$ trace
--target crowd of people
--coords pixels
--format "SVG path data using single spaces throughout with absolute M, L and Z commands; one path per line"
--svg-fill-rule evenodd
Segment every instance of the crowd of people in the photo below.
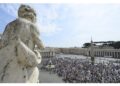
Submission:
M 120 83 L 120 64 L 118 63 L 116 64 L 111 62 L 109 63 L 101 63 L 91 64 L 91 62 L 87 60 L 78 59 L 64 58 L 52 58 L 51 60 L 53 65 L 55 65 L 55 68 L 53 68 L 50 70 L 47 67 L 46 69 L 46 65 L 50 65 L 49 64 L 50 59 L 43 60 L 41 68 L 41 70 L 44 70 L 51 71 L 53 73 L 57 73 L 58 76 L 63 78 L 63 81 L 67 83 Z

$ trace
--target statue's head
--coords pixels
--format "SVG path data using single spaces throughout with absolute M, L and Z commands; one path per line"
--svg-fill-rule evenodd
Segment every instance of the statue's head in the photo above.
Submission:
M 29 21 L 30 21 L 34 23 L 36 22 L 36 13 L 34 9 L 27 5 L 21 5 L 18 10 L 18 17 L 26 19 Z

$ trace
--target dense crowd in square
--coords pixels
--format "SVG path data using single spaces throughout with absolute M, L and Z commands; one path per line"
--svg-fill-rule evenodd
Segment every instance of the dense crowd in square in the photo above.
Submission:
M 95 63 L 94 65 L 88 60 L 83 59 L 79 59 L 63 58 L 52 58 L 51 61 L 53 62 L 49 64 L 50 59 L 44 59 L 41 65 L 42 65 L 41 70 L 45 70 L 50 72 L 53 73 L 58 73 L 56 74 L 60 77 L 62 77 L 63 81 L 67 83 L 120 83 L 120 63 L 108 62 L 110 63 Z M 55 65 L 55 68 L 46 68 L 47 65 L 51 65 Z

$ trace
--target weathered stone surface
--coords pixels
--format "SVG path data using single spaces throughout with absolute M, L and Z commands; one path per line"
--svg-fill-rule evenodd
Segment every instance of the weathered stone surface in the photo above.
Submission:
M 19 9 L 18 14 L 19 18 L 11 22 L 7 25 L 3 34 L 0 41 L 0 77 L 0 82 L 3 83 L 25 83 L 29 82 L 30 83 L 34 83 L 38 82 L 39 74 L 39 72 L 37 66 L 41 61 L 41 57 L 40 53 L 36 50 L 35 51 L 35 46 L 38 46 L 39 49 L 43 49 L 44 47 L 40 39 L 39 38 L 39 32 L 35 24 L 36 20 L 36 14 L 34 10 L 30 7 L 26 5 L 21 5 L 21 7 Z

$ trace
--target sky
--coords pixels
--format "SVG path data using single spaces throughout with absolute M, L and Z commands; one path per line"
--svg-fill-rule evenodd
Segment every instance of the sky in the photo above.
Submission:
M 75 4 L 69 3 L 71 4 L 62 3 L 58 4 L 50 3 L 47 4 L 41 3 L 39 4 L 27 4 L 29 5 L 35 9 L 37 13 L 37 24 L 39 28 L 40 34 L 40 38 L 43 42 L 46 47 L 82 47 L 83 44 L 91 41 L 91 36 L 94 42 L 95 41 L 119 41 L 120 39 L 120 4 Z M 4 30 L 6 25 L 17 18 L 17 11 L 20 5 L 21 4 L 4 4 L 0 3 L 0 33 L 3 33 Z

